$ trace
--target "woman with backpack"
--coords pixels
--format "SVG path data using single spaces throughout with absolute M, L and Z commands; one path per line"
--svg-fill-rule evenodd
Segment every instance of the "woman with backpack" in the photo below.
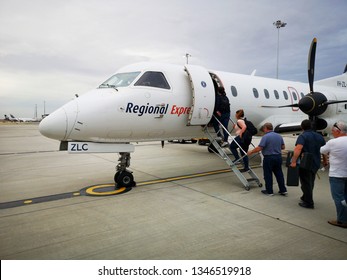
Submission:
M 249 160 L 247 154 L 249 146 L 252 140 L 252 134 L 247 130 L 247 126 L 245 121 L 244 118 L 244 113 L 243 109 L 239 109 L 241 110 L 237 110 L 235 116 L 237 120 L 234 126 L 236 136 L 230 145 L 230 149 L 235 158 L 234 162 L 237 162 L 240 158 L 239 154 L 237 150 L 239 148 L 241 148 L 240 153 L 243 158 L 244 168 L 239 171 L 244 172 L 245 172 L 249 170 Z

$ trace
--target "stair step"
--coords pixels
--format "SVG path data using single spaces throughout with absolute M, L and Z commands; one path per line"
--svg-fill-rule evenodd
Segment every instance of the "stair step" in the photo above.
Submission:
M 250 186 L 249 183 L 251 182 L 255 182 L 260 186 L 262 185 L 259 179 L 256 174 L 255 174 L 251 168 L 243 173 L 239 168 L 238 170 L 238 166 L 240 163 L 241 159 L 235 163 L 233 162 L 226 152 L 225 153 L 224 147 L 221 147 L 221 141 L 217 141 L 216 136 L 211 134 L 208 130 L 208 126 L 204 126 L 204 131 L 210 141 L 210 142 L 214 149 L 210 149 L 221 157 L 220 158 L 224 160 L 229 166 L 244 186 L 246 190 L 250 190 Z M 243 174 L 248 173 L 252 178 L 247 179 Z M 233 138 L 230 134 L 228 135 Z

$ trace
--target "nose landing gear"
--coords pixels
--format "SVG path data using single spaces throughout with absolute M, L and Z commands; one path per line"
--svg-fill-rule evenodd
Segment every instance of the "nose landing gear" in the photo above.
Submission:
M 116 168 L 117 171 L 114 177 L 114 182 L 115 180 L 116 187 L 124 187 L 128 188 L 136 186 L 136 183 L 132 174 L 129 170 L 125 169 L 130 166 L 130 153 L 128 152 L 121 152 L 118 160 L 119 162 Z

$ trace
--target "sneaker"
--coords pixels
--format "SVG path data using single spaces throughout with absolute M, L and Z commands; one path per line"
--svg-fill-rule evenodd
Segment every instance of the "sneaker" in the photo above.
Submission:
M 221 145 L 221 147 L 228 147 L 229 145 L 229 143 L 227 142 L 223 142 Z
M 239 170 L 241 172 L 246 172 L 250 170 L 249 168 L 244 168 Z
M 287 196 L 288 193 L 286 191 L 284 192 L 279 191 L 278 193 L 283 196 Z
M 265 195 L 270 196 L 274 196 L 274 194 L 272 193 L 268 193 L 267 190 L 261 190 L 261 194 L 262 193 Z

